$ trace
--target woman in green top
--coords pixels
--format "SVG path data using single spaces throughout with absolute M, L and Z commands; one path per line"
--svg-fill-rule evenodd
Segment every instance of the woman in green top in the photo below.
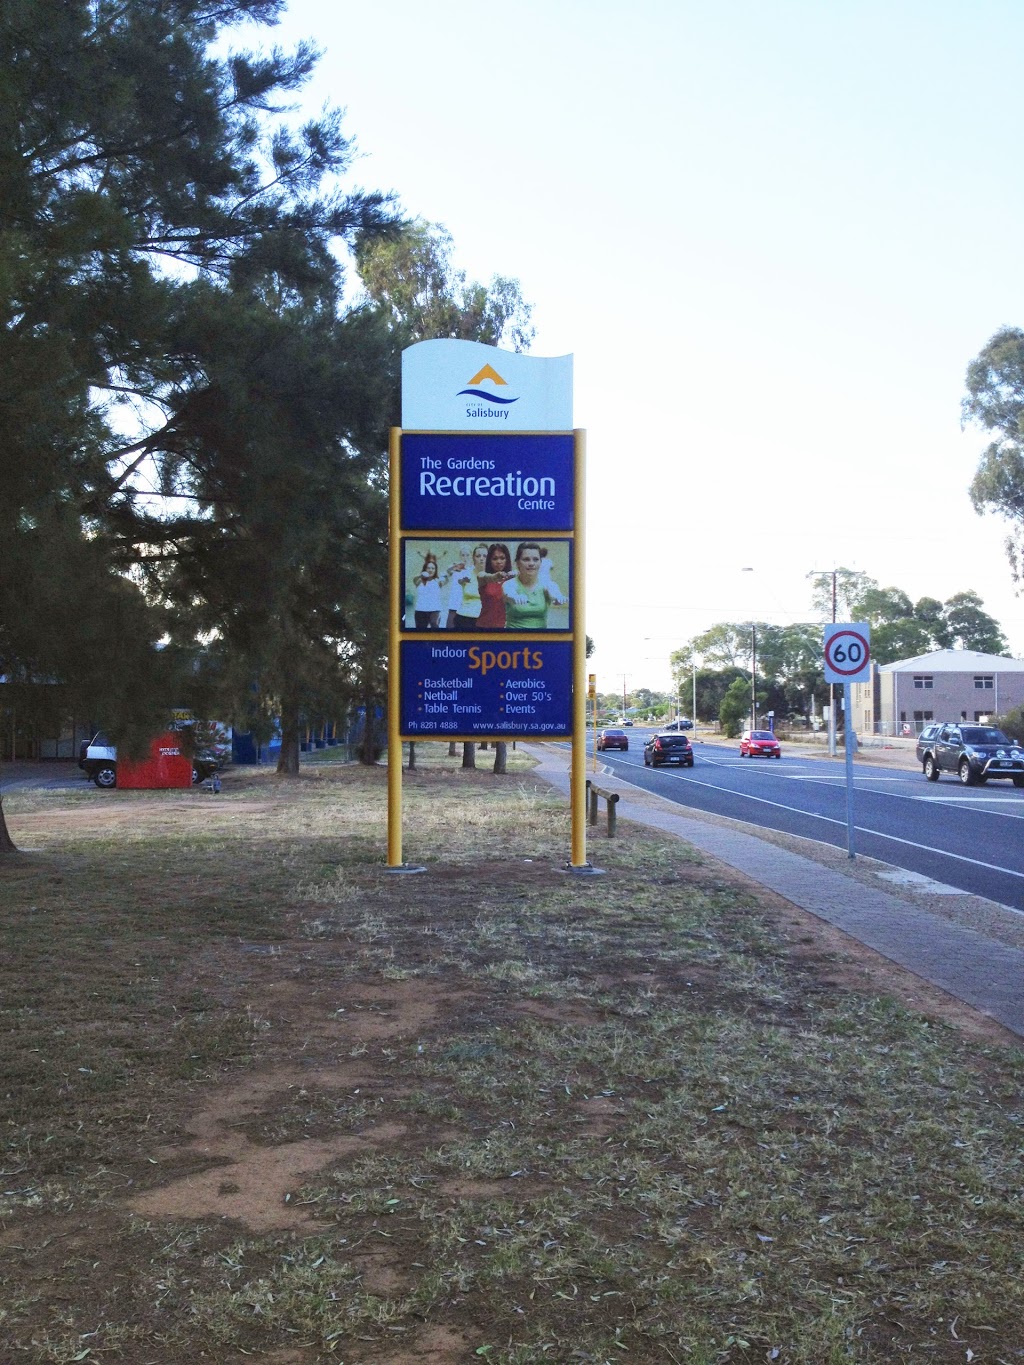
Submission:
M 521 542 L 517 548 L 515 559 L 516 576 L 505 584 L 503 590 L 506 600 L 506 630 L 532 631 L 547 629 L 548 608 L 552 603 L 564 604 L 567 600 L 556 583 L 541 572 L 544 558 L 542 547 L 536 542 Z

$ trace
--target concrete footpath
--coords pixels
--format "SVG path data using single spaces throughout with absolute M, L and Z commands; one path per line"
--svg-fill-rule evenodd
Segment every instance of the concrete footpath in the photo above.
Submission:
M 640 790 L 616 775 L 613 788 L 620 794 L 617 815 L 677 836 L 800 907 L 1024 1037 L 1024 951 L 932 913 L 899 896 L 736 828 L 733 822 L 690 816 L 684 808 Z M 545 745 L 529 745 L 529 752 L 538 761 L 537 775 L 569 794 L 569 752 Z M 596 865 L 601 865 L 597 839 L 590 844 Z

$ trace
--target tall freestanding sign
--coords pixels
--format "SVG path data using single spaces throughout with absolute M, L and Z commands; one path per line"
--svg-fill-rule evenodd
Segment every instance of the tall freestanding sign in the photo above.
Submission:
M 391 617 L 389 683 L 389 867 L 402 869 L 401 746 L 403 740 L 505 741 L 528 738 L 573 738 L 571 867 L 585 868 L 585 636 L 583 606 L 583 432 L 572 429 L 572 357 L 529 357 L 468 341 L 432 339 L 406 349 L 402 364 L 402 426 L 391 435 Z

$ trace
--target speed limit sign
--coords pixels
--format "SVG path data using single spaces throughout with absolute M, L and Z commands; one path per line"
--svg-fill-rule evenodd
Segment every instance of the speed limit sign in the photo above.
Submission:
M 829 683 L 848 683 L 868 681 L 871 676 L 870 637 L 870 623 L 840 624 L 833 623 L 824 626 L 824 680 Z

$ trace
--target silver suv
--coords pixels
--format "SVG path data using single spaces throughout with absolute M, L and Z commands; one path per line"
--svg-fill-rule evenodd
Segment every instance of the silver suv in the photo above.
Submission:
M 982 724 L 947 723 L 927 725 L 919 737 L 916 752 L 927 780 L 937 781 L 942 771 L 955 772 L 963 785 L 982 784 L 990 778 L 1009 778 L 1016 787 L 1024 787 L 1024 749 L 996 728 Z

